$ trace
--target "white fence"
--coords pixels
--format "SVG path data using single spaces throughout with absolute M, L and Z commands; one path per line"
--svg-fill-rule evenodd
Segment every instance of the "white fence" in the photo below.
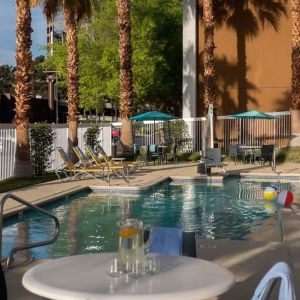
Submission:
M 214 133 L 215 135 L 214 140 L 217 147 L 228 150 L 230 144 L 260 145 L 265 144 L 275 144 L 277 148 L 287 147 L 291 137 L 291 117 L 290 112 L 276 112 L 271 114 L 278 117 L 278 119 L 238 119 L 228 116 L 218 116 L 215 125 Z M 134 141 L 138 146 L 158 143 L 162 143 L 169 138 L 174 139 L 174 135 L 177 130 L 182 132 L 177 134 L 177 140 L 180 135 L 179 143 L 181 146 L 181 150 L 189 152 L 201 150 L 202 142 L 202 134 L 205 126 L 206 118 L 201 118 L 189 118 L 183 119 L 185 126 L 184 130 L 180 125 L 177 129 L 172 125 L 179 121 L 162 122 L 156 121 L 155 123 L 151 121 L 137 122 L 134 125 Z M 121 130 L 121 123 L 113 123 L 113 127 Z
M 230 144 L 242 144 L 251 145 L 274 144 L 279 148 L 288 146 L 291 136 L 291 119 L 290 112 L 270 113 L 278 117 L 278 119 L 270 120 L 258 119 L 235 119 L 229 116 L 221 116 L 217 117 L 215 132 L 215 143 L 223 149 L 227 150 Z M 180 137 L 181 150 L 188 152 L 197 151 L 201 150 L 202 142 L 202 134 L 206 120 L 205 118 L 191 118 L 187 119 L 183 119 L 185 125 L 175 126 L 178 121 L 162 122 L 156 121 L 155 123 L 150 121 L 144 122 L 138 122 L 134 124 L 134 135 L 135 143 L 140 146 L 156 143 L 163 143 L 169 139 L 173 139 L 176 134 L 178 139 Z M 15 132 L 11 125 L 0 124 L 0 180 L 13 176 L 13 169 L 16 145 Z M 67 150 L 68 136 L 68 131 L 66 125 L 52 125 L 56 135 L 54 146 L 60 146 Z M 112 129 L 110 125 L 101 128 L 100 141 L 102 146 L 108 155 L 111 155 Z M 79 125 L 78 132 L 78 146 L 83 147 L 83 136 L 89 125 Z M 59 166 L 61 162 L 53 152 L 52 155 L 52 170 Z M 117 128 L 121 129 L 121 123 L 113 123 L 113 128 Z
M 12 176 L 15 157 L 16 145 L 16 141 L 15 130 L 11 128 L 13 127 L 11 126 L 7 126 L 2 124 L 0 128 L 0 180 L 7 178 Z
M 16 143 L 16 135 L 15 130 L 12 125 L 8 125 L 1 124 L 0 127 L 0 180 L 2 180 L 13 176 L 13 170 L 15 157 Z M 68 130 L 66 125 L 51 125 L 55 132 L 56 137 L 54 143 L 54 148 L 59 146 L 66 150 L 67 150 L 68 140 Z M 100 143 L 108 155 L 111 155 L 111 126 L 110 125 L 102 127 L 99 138 Z M 78 145 L 83 148 L 84 144 L 83 136 L 89 126 L 90 125 L 79 125 L 78 132 Z M 50 170 L 53 170 L 61 165 L 62 161 L 53 150 L 51 158 L 51 166 Z

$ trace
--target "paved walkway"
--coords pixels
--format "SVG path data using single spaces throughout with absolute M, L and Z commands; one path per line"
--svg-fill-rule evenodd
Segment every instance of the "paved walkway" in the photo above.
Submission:
M 250 241 L 212 240 L 209 241 L 205 240 L 197 239 L 197 257 L 214 261 L 229 269 L 234 273 L 237 283 L 229 292 L 219 297 L 218 299 L 249 299 L 263 274 L 276 262 L 280 260 L 288 262 L 293 266 L 296 282 L 300 282 L 300 234 L 299 230 L 300 210 L 298 209 L 300 201 L 300 191 L 295 191 L 294 212 L 286 209 L 283 215 L 284 219 L 284 242 L 278 242 L 270 241 L 266 234 L 268 228 L 254 239 Z M 131 175 L 129 187 L 122 179 L 112 179 L 111 188 L 139 188 L 150 185 L 167 177 L 192 178 L 206 177 L 197 173 L 197 163 L 178 163 L 174 164 L 151 166 L 146 166 L 139 172 Z M 64 183 L 57 181 L 35 185 L 30 187 L 20 189 L 10 192 L 35 204 L 51 201 L 55 198 L 59 198 L 66 194 L 77 192 L 90 186 L 103 187 L 109 187 L 106 182 L 100 183 L 92 178 L 88 180 L 74 181 Z M 264 174 L 267 176 L 300 176 L 300 164 L 288 163 L 277 166 L 276 172 L 272 171 L 271 167 L 267 166 L 236 164 L 231 162 L 226 166 L 226 171 L 230 174 Z M 30 265 L 11 269 L 6 273 L 8 284 L 9 296 L 9 300 L 26 299 L 30 300 L 42 298 L 34 296 L 23 289 L 20 281 L 23 273 Z M 6 217 L 22 207 L 12 201 L 7 201 L 5 208 Z M 217 176 L 221 174 L 221 169 L 217 168 L 212 168 L 212 175 Z M 300 296 L 300 286 L 296 285 L 298 297 Z

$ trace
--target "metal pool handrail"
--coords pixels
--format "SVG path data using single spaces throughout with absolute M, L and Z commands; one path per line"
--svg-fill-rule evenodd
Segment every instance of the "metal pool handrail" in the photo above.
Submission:
M 19 197 L 13 194 L 8 193 L 1 197 L 0 198 L 0 260 L 2 260 L 2 243 L 3 221 L 3 211 L 6 200 L 11 199 L 12 199 L 32 209 L 39 211 L 39 212 L 48 216 L 54 220 L 56 226 L 55 229 L 55 234 L 53 238 L 45 241 L 28 244 L 22 245 L 24 246 L 15 247 L 10 251 L 9 255 L 6 260 L 6 268 L 10 268 L 13 262 L 15 253 L 19 251 L 36 247 L 47 245 L 55 242 L 57 239 L 59 235 L 59 230 L 60 228 L 58 218 L 52 214 L 41 208 L 35 205 L 30 203 Z

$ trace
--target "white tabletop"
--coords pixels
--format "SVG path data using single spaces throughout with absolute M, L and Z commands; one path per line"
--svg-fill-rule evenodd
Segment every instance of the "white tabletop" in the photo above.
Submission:
M 206 299 L 223 293 L 229 289 L 234 283 L 234 278 L 232 273 L 225 269 L 213 263 L 200 259 L 182 256 L 158 255 L 161 264 L 161 268 L 159 273 L 155 275 L 144 275 L 138 278 L 131 278 L 126 275 L 118 277 L 110 277 L 106 275 L 106 268 L 108 263 L 111 258 L 116 257 L 116 253 L 103 253 L 98 254 L 71 256 L 53 260 L 36 266 L 27 271 L 23 277 L 23 286 L 33 293 L 50 299 L 63 300 L 73 300 L 86 299 L 93 300 L 104 299 L 117 300 L 148 299 L 192 300 L 197 299 Z
M 119 157 L 115 157 L 110 160 L 115 161 L 122 161 L 126 159 L 127 158 Z
M 261 149 L 262 147 L 262 146 L 248 145 L 240 145 L 237 147 L 241 148 L 252 149 Z

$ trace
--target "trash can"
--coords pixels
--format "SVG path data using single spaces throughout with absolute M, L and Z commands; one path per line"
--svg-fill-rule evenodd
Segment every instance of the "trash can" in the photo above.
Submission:
M 210 167 L 206 167 L 206 164 L 202 162 L 198 164 L 197 167 L 197 173 L 202 174 L 209 174 L 211 173 L 211 169 Z

